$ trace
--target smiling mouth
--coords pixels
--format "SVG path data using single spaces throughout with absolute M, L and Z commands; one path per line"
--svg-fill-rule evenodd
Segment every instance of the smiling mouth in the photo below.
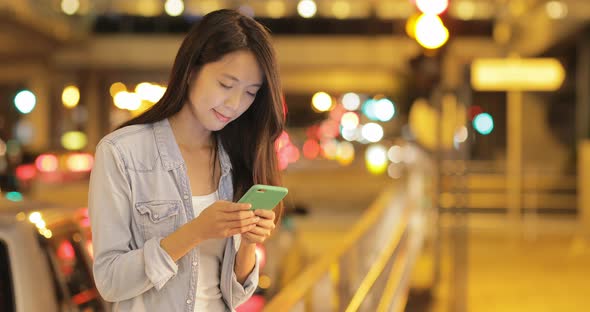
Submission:
M 224 115 L 218 112 L 217 110 L 213 109 L 213 111 L 217 118 L 221 121 L 225 123 L 226 122 L 230 121 L 231 118 Z

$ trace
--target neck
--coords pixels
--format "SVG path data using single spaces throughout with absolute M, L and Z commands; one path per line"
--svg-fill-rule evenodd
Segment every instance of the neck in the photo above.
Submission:
M 179 146 L 188 149 L 195 149 L 210 148 L 212 144 L 212 132 L 204 128 L 204 127 L 195 116 L 190 107 L 190 105 L 185 104 L 179 112 L 169 118 L 169 122 L 173 131 L 174 135 Z

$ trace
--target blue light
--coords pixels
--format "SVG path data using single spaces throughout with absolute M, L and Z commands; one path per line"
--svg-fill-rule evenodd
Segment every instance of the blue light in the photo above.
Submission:
M 491 133 L 492 132 L 494 127 L 494 123 L 493 119 L 491 115 L 487 113 L 479 113 L 473 120 L 473 126 L 475 130 L 479 133 L 483 135 L 487 135 Z
M 372 99 L 367 99 L 363 104 L 361 110 L 365 116 L 371 120 L 375 121 L 379 120 L 376 115 L 375 113 L 376 107 L 376 100 Z
M 23 200 L 23 197 L 21 193 L 19 192 L 9 192 L 5 194 L 6 199 L 7 199 L 14 202 L 18 202 Z

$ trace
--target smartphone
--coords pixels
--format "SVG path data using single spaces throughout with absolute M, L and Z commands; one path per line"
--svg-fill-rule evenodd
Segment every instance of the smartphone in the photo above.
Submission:
M 251 187 L 242 197 L 237 203 L 248 203 L 252 205 L 251 210 L 261 209 L 270 210 L 277 206 L 282 199 L 287 195 L 288 189 L 283 187 L 257 184 Z

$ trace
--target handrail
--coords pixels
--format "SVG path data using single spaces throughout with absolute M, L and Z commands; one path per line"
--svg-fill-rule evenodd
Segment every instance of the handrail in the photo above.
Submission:
M 348 312 L 353 312 L 357 311 L 367 295 L 370 289 L 382 273 L 397 247 L 398 247 L 402 236 L 406 231 L 409 220 L 411 209 L 405 209 L 399 224 L 395 228 L 393 232 L 393 239 L 381 253 L 375 263 L 371 268 L 368 273 L 362 281 L 357 291 L 345 311 Z
M 394 195 L 396 190 L 392 188 L 388 188 L 380 194 L 378 198 L 373 202 L 361 219 L 353 228 L 351 232 L 347 235 L 342 244 L 339 245 L 334 252 L 321 258 L 313 264 L 293 281 L 279 292 L 267 305 L 264 310 L 268 312 L 273 311 L 285 311 L 286 308 L 294 306 L 300 300 L 301 300 L 323 275 L 330 270 L 330 267 L 366 233 L 382 214 L 388 203 Z

